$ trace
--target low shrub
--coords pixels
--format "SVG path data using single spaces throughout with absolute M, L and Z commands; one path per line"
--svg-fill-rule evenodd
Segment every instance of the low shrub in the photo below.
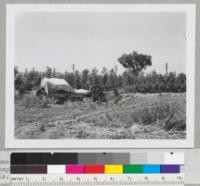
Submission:
M 48 103 L 47 99 L 43 100 L 39 98 L 34 95 L 25 95 L 25 97 L 24 95 L 22 99 L 21 97 L 21 105 L 25 107 L 26 108 L 31 108 L 35 107 L 40 108 L 48 108 L 49 106 L 48 107 Z
M 155 103 L 151 105 L 147 105 L 145 104 L 139 109 L 137 115 L 136 113 L 137 119 L 137 120 L 146 125 L 149 124 L 151 124 L 157 121 L 158 120 L 162 120 L 166 118 L 171 112 L 172 108 L 170 108 L 170 104 L 166 103 Z
M 145 125 L 150 124 L 154 122 L 155 122 L 157 117 L 156 116 L 157 114 L 155 112 L 148 108 L 144 108 L 139 116 L 138 115 L 139 119 L 138 120 Z
M 181 130 L 179 131 L 185 130 L 186 126 L 186 123 L 185 110 L 180 108 L 182 106 L 177 103 L 178 102 L 170 103 L 163 102 L 159 102 L 151 105 L 143 105 L 143 107 L 139 109 L 137 113 L 134 113 L 135 122 L 136 121 L 145 125 L 155 124 L 159 123 L 166 131 L 173 130 Z
M 45 132 L 45 126 L 43 125 L 41 125 L 40 128 L 39 128 L 41 132 Z
M 125 86 L 124 88 L 124 92 L 127 93 L 136 93 L 137 91 L 137 89 L 136 85 L 128 85 L 130 86 Z
M 164 128 L 166 131 L 173 130 L 181 131 L 186 130 L 186 119 L 185 115 L 184 115 L 180 113 L 174 113 L 176 114 L 171 114 L 169 118 L 167 119 L 165 123 Z

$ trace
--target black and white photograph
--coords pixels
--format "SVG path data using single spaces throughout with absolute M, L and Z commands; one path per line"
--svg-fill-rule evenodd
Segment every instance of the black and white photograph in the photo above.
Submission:
M 193 5 L 117 5 L 41 5 L 7 5 L 7 26 L 6 113 L 6 132 L 7 146 L 12 147 L 20 141 L 23 147 L 28 147 L 31 143 L 35 147 L 59 147 L 58 141 L 62 141 L 61 147 L 73 146 L 90 147 L 146 147 L 151 146 L 158 147 L 191 146 L 193 142 L 194 108 L 194 67 L 195 9 Z

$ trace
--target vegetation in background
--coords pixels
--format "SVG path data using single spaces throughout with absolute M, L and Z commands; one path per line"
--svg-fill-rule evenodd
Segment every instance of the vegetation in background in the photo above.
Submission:
M 132 51 L 134 52 L 128 54 L 124 54 L 119 58 L 118 59 L 119 63 L 125 68 L 128 69 L 131 74 L 131 81 L 132 85 L 133 85 L 137 84 L 138 80 L 138 77 L 141 72 L 145 69 L 146 69 L 147 66 L 151 66 L 152 65 L 151 56 L 149 55 L 140 54 L 135 51 Z
M 46 71 L 38 71 L 33 68 L 29 72 L 27 69 L 23 72 L 20 72 L 16 66 L 14 70 L 15 78 L 15 89 L 18 90 L 20 95 L 27 91 L 30 91 L 38 88 L 40 84 L 42 78 L 46 77 L 51 78 L 62 78 L 66 80 L 73 88 L 80 89 L 80 88 L 87 89 L 94 85 L 102 87 L 105 90 L 112 90 L 115 88 L 122 89 L 126 92 L 152 93 L 170 92 L 179 93 L 186 91 L 186 75 L 183 73 L 177 74 L 174 72 L 164 74 L 160 74 L 155 71 L 148 73 L 144 73 L 144 71 L 147 67 L 152 65 L 152 59 L 150 55 L 140 54 L 133 50 L 133 53 L 127 54 L 123 54 L 118 60 L 121 65 L 126 69 L 122 74 L 117 74 L 117 68 L 108 69 L 104 67 L 99 71 L 98 69 L 94 68 L 92 70 L 86 69 L 82 71 L 76 70 L 73 72 L 66 71 L 62 73 L 56 71 L 56 68 L 46 67 Z

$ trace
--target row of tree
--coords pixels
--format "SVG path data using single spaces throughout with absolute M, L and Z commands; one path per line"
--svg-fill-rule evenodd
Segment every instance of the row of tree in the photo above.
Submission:
M 14 71 L 15 77 L 15 88 L 19 90 L 22 93 L 29 90 L 32 90 L 39 87 L 42 78 L 46 77 L 49 78 L 60 78 L 64 79 L 74 88 L 79 89 L 81 88 L 86 89 L 90 89 L 94 85 L 98 85 L 107 90 L 111 90 L 117 88 L 123 89 L 129 92 L 155 93 L 160 92 L 186 92 L 186 75 L 183 73 L 177 74 L 172 72 L 164 74 L 159 74 L 155 71 L 150 73 L 144 74 L 144 71 L 147 67 L 152 65 L 152 57 L 149 55 L 142 54 L 135 51 L 131 53 L 122 55 L 118 58 L 118 62 L 125 68 L 125 71 L 120 75 L 117 74 L 117 70 L 113 68 L 109 70 L 104 67 L 99 71 L 95 68 L 91 70 L 86 69 L 82 71 L 75 70 L 74 69 L 72 73 L 67 71 L 64 73 L 57 72 L 55 68 L 46 67 L 46 71 L 42 72 L 37 71 L 33 68 L 31 71 L 25 70 L 25 72 L 19 72 L 18 67 L 15 67 Z
M 22 91 L 30 91 L 36 89 L 40 86 L 41 79 L 45 77 L 52 78 L 63 78 L 74 88 L 81 89 L 79 88 L 88 89 L 93 85 L 98 85 L 102 87 L 106 90 L 111 90 L 115 88 L 120 88 L 125 90 L 128 92 L 154 93 L 159 92 L 186 92 L 186 75 L 183 73 L 177 74 L 172 72 L 168 74 L 159 74 L 155 71 L 145 74 L 141 72 L 138 76 L 134 76 L 129 70 L 125 70 L 121 75 L 117 75 L 116 71 L 113 69 L 109 69 L 103 68 L 100 72 L 95 68 L 91 70 L 86 69 L 81 72 L 77 70 L 73 73 L 74 72 L 67 72 L 63 73 L 57 72 L 55 68 L 53 69 L 48 66 L 45 72 L 40 72 L 34 69 L 30 70 L 31 71 L 25 70 L 24 72 L 20 72 L 16 66 L 15 69 L 15 88 Z

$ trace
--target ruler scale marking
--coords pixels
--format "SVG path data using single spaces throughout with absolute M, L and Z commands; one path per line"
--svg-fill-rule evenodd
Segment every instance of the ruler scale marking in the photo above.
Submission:
M 171 183 L 171 178 L 173 181 L 173 185 L 180 185 L 184 183 L 183 180 L 183 174 L 180 175 L 182 179 L 179 179 L 180 174 L 171 175 L 167 174 L 164 181 L 163 179 L 162 181 L 163 176 L 159 175 L 133 175 L 130 181 L 130 177 L 122 175 L 120 179 L 118 175 L 105 175 L 97 176 L 98 180 L 94 181 L 94 177 L 92 178 L 87 175 L 81 175 L 75 176 L 75 175 L 70 178 L 67 175 L 63 176 L 63 182 L 59 181 L 56 176 L 54 176 L 50 178 L 49 175 L 46 176 L 47 180 L 49 176 L 50 180 L 48 181 L 42 181 L 42 177 L 38 175 L 36 176 L 31 175 L 30 180 L 30 181 L 24 183 L 37 183 L 35 184 L 40 183 L 45 185 L 49 183 L 54 183 L 52 184 L 59 183 L 62 185 L 64 182 L 68 185 L 102 185 L 102 183 L 105 185 L 142 185 L 140 184 L 148 185 L 154 183 L 154 185 L 170 185 Z M 12 185 L 17 185 L 17 183 L 19 183 L 18 185 L 24 184 L 23 183 L 23 181 L 17 182 L 13 181 L 12 183 L 15 183 Z M 24 181 L 27 176 L 23 174 L 22 178 L 24 176 Z M 120 180 L 123 178 L 125 180 Z M 88 178 L 90 181 L 88 183 Z M 15 180 L 17 179 L 12 179 Z M 38 179 L 36 180 L 33 179 Z

